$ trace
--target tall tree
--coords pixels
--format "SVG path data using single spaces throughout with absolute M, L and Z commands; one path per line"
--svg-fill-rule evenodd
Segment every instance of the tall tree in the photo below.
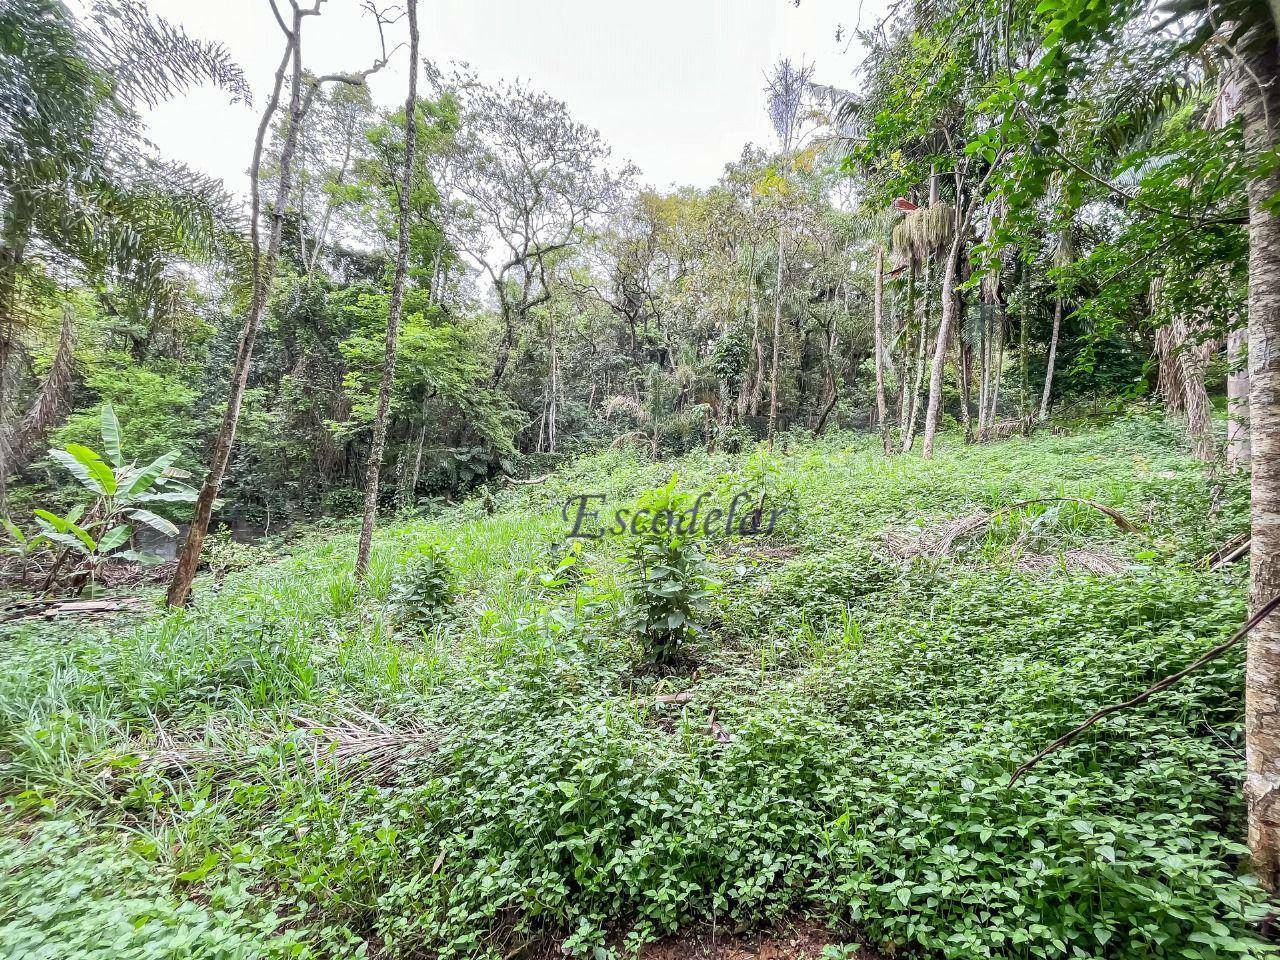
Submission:
M 520 334 L 533 310 L 551 297 L 548 273 L 555 258 L 568 252 L 580 231 L 622 201 L 622 190 L 631 177 L 630 167 L 618 174 L 608 168 L 610 152 L 595 130 L 574 120 L 565 103 L 520 84 L 491 87 L 462 72 L 447 78 L 433 68 L 428 75 L 440 94 L 453 94 L 460 103 L 461 122 L 455 155 L 440 185 L 454 197 L 459 214 L 452 227 L 454 241 L 487 275 L 499 307 L 500 323 L 492 383 L 501 385 Z
M 285 48 L 275 74 L 271 94 L 257 130 L 250 174 L 251 200 L 250 235 L 253 267 L 251 301 L 240 334 L 231 372 L 230 388 L 223 417 L 210 449 L 210 465 L 197 497 L 192 521 L 182 547 L 167 594 L 169 606 L 181 606 L 186 603 L 230 456 L 245 394 L 256 337 L 275 276 L 296 151 L 302 125 L 320 85 L 333 82 L 363 85 L 369 76 L 386 64 L 385 42 L 381 59 L 365 72 L 309 78 L 304 74 L 301 42 L 304 19 L 319 15 L 324 0 L 316 0 L 313 7 L 304 8 L 295 0 L 290 0 L 291 18 L 287 25 L 277 10 L 277 22 L 285 36 Z M 260 238 L 261 200 L 260 181 L 266 140 L 287 76 L 291 73 L 289 109 L 281 148 L 275 198 L 272 205 L 265 251 Z M 384 22 L 378 17 L 379 33 Z
M 242 73 L 221 45 L 200 42 L 131 0 L 105 0 L 94 5 L 92 29 L 78 22 L 60 0 L 12 0 L 0 6 L 0 505 L 4 498 L 14 435 L 15 357 L 24 323 L 36 313 L 21 301 L 20 287 L 38 285 L 47 268 L 88 283 L 108 280 L 131 287 L 138 299 L 154 299 L 162 288 L 164 267 L 174 259 L 209 259 L 235 224 L 221 186 L 176 164 L 159 162 L 144 139 L 139 111 L 201 83 L 211 83 L 242 99 L 249 95 Z
M 388 314 L 385 348 L 372 441 L 366 472 L 362 524 L 355 565 L 356 581 L 363 580 L 367 569 L 377 508 L 379 480 L 387 431 L 387 424 L 395 374 L 398 336 L 408 270 L 410 243 L 410 201 L 417 129 L 417 90 L 419 35 L 416 0 L 407 0 L 407 14 L 410 37 L 409 57 L 410 63 L 408 90 L 405 104 L 404 163 L 402 182 L 398 185 L 398 244 Z

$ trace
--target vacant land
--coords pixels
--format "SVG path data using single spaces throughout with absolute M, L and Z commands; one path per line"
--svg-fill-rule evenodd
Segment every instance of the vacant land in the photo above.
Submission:
M 683 927 L 732 932 L 803 916 L 881 954 L 913 944 L 930 956 L 1224 956 L 1258 949 L 1246 929 L 1258 895 L 1241 870 L 1242 652 L 1235 650 L 1142 707 L 1108 719 L 1011 786 L 1013 768 L 1099 706 L 1132 695 L 1227 636 L 1245 617 L 1245 564 L 1210 571 L 1197 562 L 1247 527 L 1247 479 L 1206 475 L 1157 418 L 1133 417 L 1084 433 L 942 448 L 936 460 L 881 457 L 874 440 L 846 435 L 735 455 L 700 453 L 662 465 L 612 451 L 571 463 L 541 483 L 509 487 L 381 533 L 365 589 L 353 586 L 354 526 L 334 525 L 298 537 L 280 554 L 246 548 L 220 582 L 203 577 L 189 610 L 6 625 L 0 644 L 0 784 L 7 804 L 0 848 L 0 953 L 7 957 L 515 956 L 554 949 L 582 957 L 632 949 Z M 641 668 L 621 575 L 625 535 L 567 546 L 564 499 L 588 492 L 625 506 L 675 472 L 678 488 L 726 501 L 744 490 L 790 509 L 771 536 L 703 541 L 719 582 L 697 641 L 673 669 Z M 426 549 L 453 599 L 424 617 L 402 572 Z M 1088 503 L 1046 500 L 982 518 L 1004 506 L 1047 497 L 1083 498 L 1114 509 L 1140 529 L 1134 534 Z

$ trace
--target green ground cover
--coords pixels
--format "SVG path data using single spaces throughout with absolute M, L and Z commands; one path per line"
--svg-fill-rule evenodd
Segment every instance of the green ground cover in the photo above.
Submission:
M 1221 957 L 1267 950 L 1247 933 L 1259 898 L 1242 867 L 1242 651 L 1236 650 L 1142 708 L 1114 717 L 1010 787 L 1012 768 L 1100 705 L 1129 696 L 1227 636 L 1245 615 L 1243 565 L 1209 573 L 1195 562 L 1247 525 L 1247 485 L 1192 463 L 1159 420 L 1133 417 L 1090 431 L 967 447 L 949 440 L 934 461 L 882 458 L 873 440 L 846 434 L 733 456 L 701 453 L 659 465 L 614 450 L 571 463 L 545 482 L 475 497 L 432 518 L 385 525 L 365 588 L 352 584 L 355 529 L 341 524 L 299 536 L 283 554 L 199 585 L 192 609 L 98 624 L 24 622 L 0 628 L 0 955 L 11 957 L 508 956 L 548 938 L 578 957 L 623 952 L 689 922 L 745 927 L 801 911 L 855 927 L 868 939 L 941 957 Z M 628 587 L 626 536 L 566 546 L 565 497 L 597 492 L 624 506 L 676 473 L 678 487 L 725 502 L 744 489 L 790 509 L 770 538 L 709 539 L 701 545 L 718 583 L 698 634 L 674 672 L 644 668 Z M 1036 504 L 1001 516 L 945 557 L 902 560 L 885 548 L 885 530 L 910 541 L 917 528 L 1047 495 L 1087 498 L 1115 508 L 1142 528 L 1132 535 L 1086 504 Z M 1064 566 L 1073 549 L 1126 568 L 1102 575 Z

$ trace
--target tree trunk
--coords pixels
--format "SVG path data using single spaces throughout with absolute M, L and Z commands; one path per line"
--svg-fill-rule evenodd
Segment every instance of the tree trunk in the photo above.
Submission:
M 913 448 L 920 403 L 920 394 L 924 379 L 926 350 L 928 334 L 927 312 L 923 312 L 920 318 L 920 326 L 915 358 L 915 376 L 910 399 L 910 408 L 906 424 L 902 448 L 904 452 L 908 452 Z
M 514 344 L 514 326 L 515 322 L 512 313 L 513 308 L 507 303 L 505 293 L 499 283 L 495 281 L 500 309 L 504 325 L 503 334 L 497 348 L 494 371 L 491 380 L 491 388 L 495 389 L 500 385 L 505 373 Z
M 1228 421 L 1227 430 L 1227 461 L 1235 468 L 1246 467 L 1250 461 L 1249 414 L 1249 379 L 1247 349 L 1248 330 L 1239 326 L 1228 333 L 1226 350 L 1228 365 L 1227 390 Z
M 1030 398 L 1028 317 L 1030 300 L 1030 265 L 1024 263 L 1022 267 L 1022 299 L 1019 318 L 1019 361 L 1020 373 L 1019 416 L 1027 423 L 1030 418 Z
M 933 456 L 935 439 L 940 416 L 943 375 L 947 348 L 952 328 L 955 323 L 956 306 L 955 287 L 964 224 L 957 223 L 956 230 L 947 254 L 941 285 L 941 316 L 930 373 L 929 394 L 925 417 L 922 456 L 929 459 Z
M 1038 416 L 1038 420 L 1042 422 L 1047 419 L 1050 402 L 1052 384 L 1063 309 L 1062 297 L 1055 298 L 1055 309 L 1045 379 Z
M 189 530 L 179 555 L 166 600 L 169 606 L 184 606 L 188 596 L 233 444 L 249 370 L 256 335 L 267 301 L 277 262 L 285 205 L 288 199 L 293 158 L 297 143 L 303 79 L 301 60 L 300 37 L 303 15 L 299 8 L 295 8 L 285 51 L 276 73 L 272 93 L 258 127 L 251 170 L 251 241 L 253 252 L 253 284 L 251 304 L 240 334 L 225 412 L 210 452 L 210 467 L 197 497 Z M 280 157 L 280 171 L 271 218 L 265 255 L 261 249 L 259 223 L 261 209 L 260 172 L 265 140 L 273 116 L 278 106 L 286 72 L 291 61 L 293 69 L 290 99 L 290 114 Z
M 1249 336 L 1248 340 L 1250 433 L 1252 453 L 1251 600 L 1254 611 L 1280 592 L 1280 217 L 1270 205 L 1280 189 L 1280 172 L 1270 161 L 1265 172 L 1257 174 L 1249 185 Z M 1265 890 L 1275 894 L 1280 880 L 1280 703 L 1280 623 L 1273 614 L 1249 634 L 1246 676 L 1245 717 L 1247 775 L 1244 790 L 1248 811 L 1248 839 L 1255 873 Z M 1274 42 L 1248 58 L 1251 78 L 1263 86 L 1246 85 L 1245 132 L 1247 145 L 1253 157 L 1266 157 L 1280 145 L 1276 126 L 1280 121 L 1280 60 Z
M 990 384 L 990 331 L 989 312 L 980 307 L 979 344 L 979 375 L 977 436 L 980 441 L 986 439 L 988 428 L 987 417 L 989 408 Z
M 556 449 L 557 409 L 559 386 L 559 374 L 557 330 L 554 314 L 550 317 L 549 326 L 549 335 L 550 358 L 548 392 L 549 396 L 548 419 L 548 452 L 554 454 Z
M 755 384 L 753 374 L 759 341 L 758 305 L 755 297 L 754 280 L 754 268 L 756 253 L 756 245 L 753 241 L 748 264 L 747 279 L 747 290 L 748 316 L 752 330 L 752 338 L 747 368 L 743 373 L 736 405 L 737 420 L 741 423 L 750 408 Z M 634 354 L 634 327 L 632 338 Z
M 875 353 L 874 364 L 876 387 L 877 427 L 882 435 L 887 435 L 887 408 L 885 392 L 883 351 L 883 333 L 884 251 L 882 247 L 877 247 L 876 255 L 873 308 L 874 348 Z
M 993 374 L 993 381 L 990 393 L 990 408 L 986 419 L 989 430 L 995 426 L 997 419 L 999 395 L 1001 387 L 1005 353 L 1004 317 L 997 310 L 997 316 L 995 326 L 996 347 Z
M 1204 346 L 1193 342 L 1186 322 L 1178 315 L 1169 325 L 1182 388 L 1182 405 L 1187 415 L 1187 435 L 1192 447 L 1193 456 L 1201 460 L 1207 461 L 1213 458 L 1213 448 L 1211 424 L 1211 406 L 1205 386 L 1205 371 L 1206 359 Z
M 389 307 L 383 364 L 370 454 L 366 472 L 362 524 L 355 565 L 356 582 L 363 580 L 367 571 L 377 507 L 378 489 L 395 375 L 399 327 L 407 278 L 410 240 L 410 197 L 416 141 L 416 116 L 419 36 L 417 13 L 417 0 L 407 0 L 406 12 L 410 35 L 408 92 L 405 105 L 405 150 L 402 182 L 398 186 L 398 248 Z
M 775 292 L 775 311 L 772 338 L 772 352 L 770 370 L 770 401 L 767 437 L 770 449 L 774 446 L 778 408 L 778 380 L 780 356 L 781 326 L 786 233 L 784 221 L 779 227 L 777 274 Z

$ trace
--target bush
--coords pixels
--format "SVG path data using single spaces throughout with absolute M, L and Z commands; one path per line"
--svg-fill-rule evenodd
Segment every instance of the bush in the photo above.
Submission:
M 453 576 L 447 561 L 446 551 L 434 545 L 427 545 L 410 559 L 392 579 L 389 595 L 391 609 L 396 621 L 406 625 L 425 625 L 437 619 L 453 602 L 454 594 Z
M 639 521 L 627 545 L 627 582 L 633 628 L 642 643 L 646 662 L 664 665 L 676 660 L 681 648 L 696 632 L 708 606 L 712 583 L 704 556 L 696 544 L 696 526 L 684 534 L 676 530 L 675 518 L 689 506 L 689 498 L 675 491 L 675 476 L 667 485 L 653 490 L 639 501 L 637 512 L 648 509 L 648 516 Z

